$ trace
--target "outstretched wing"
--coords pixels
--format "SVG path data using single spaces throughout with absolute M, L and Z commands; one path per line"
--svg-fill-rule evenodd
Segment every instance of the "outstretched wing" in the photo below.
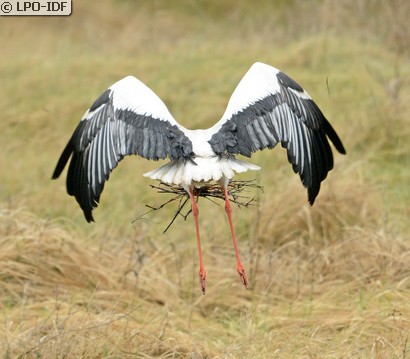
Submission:
M 310 96 L 293 79 L 274 67 L 261 63 L 255 63 L 241 80 L 231 97 L 226 110 L 221 120 L 210 129 L 212 135 L 209 142 L 215 153 L 221 156 L 239 154 L 250 157 L 253 152 L 267 148 L 272 149 L 279 141 L 282 146 L 287 149 L 288 160 L 292 165 L 295 173 L 299 173 L 302 183 L 308 190 L 308 201 L 312 205 L 320 189 L 321 182 L 326 178 L 327 174 L 333 167 L 333 155 L 328 141 L 328 137 L 339 152 L 345 154 L 346 152 L 342 143 L 335 131 Z
M 97 99 L 83 117 L 64 150 L 58 162 L 52 177 L 54 179 L 58 178 L 71 157 L 67 178 L 67 194 L 74 196 L 83 210 L 87 222 L 93 221 L 92 210 L 97 207 L 105 183 L 108 179 L 111 172 L 126 155 L 139 155 L 150 160 L 156 160 L 168 157 L 174 160 L 189 160 L 193 155 L 191 142 L 185 134 L 185 128 L 178 124 L 172 116 L 165 105 L 154 92 L 133 76 L 129 76 L 114 84 Z

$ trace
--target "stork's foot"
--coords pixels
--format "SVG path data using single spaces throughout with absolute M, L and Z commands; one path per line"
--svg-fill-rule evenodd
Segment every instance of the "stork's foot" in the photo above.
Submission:
M 246 288 L 247 289 L 249 288 L 249 284 L 245 270 L 243 266 L 239 263 L 237 266 L 237 269 L 238 273 L 240 276 L 242 283 Z
M 199 281 L 203 295 L 205 295 L 206 285 L 206 273 L 204 269 L 202 267 L 199 271 Z

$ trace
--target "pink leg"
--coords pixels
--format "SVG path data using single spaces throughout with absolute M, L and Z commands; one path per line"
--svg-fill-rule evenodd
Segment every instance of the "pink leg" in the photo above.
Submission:
M 241 278 L 241 280 L 244 286 L 248 289 L 249 283 L 243 266 L 240 259 L 235 233 L 232 220 L 232 210 L 230 202 L 228 197 L 227 186 L 223 184 L 223 188 L 225 200 L 225 210 L 227 214 L 230 226 L 232 238 L 236 256 L 237 262 L 237 271 Z
M 199 262 L 200 266 L 199 273 L 199 280 L 202 292 L 205 294 L 206 283 L 205 278 L 206 280 L 206 274 L 205 269 L 203 263 L 201 245 L 200 238 L 199 225 L 198 220 L 199 212 L 197 204 L 195 200 L 192 187 L 189 187 L 189 191 L 188 192 L 190 197 L 191 203 L 192 213 L 194 217 L 196 229 L 197 244 L 198 250 Z

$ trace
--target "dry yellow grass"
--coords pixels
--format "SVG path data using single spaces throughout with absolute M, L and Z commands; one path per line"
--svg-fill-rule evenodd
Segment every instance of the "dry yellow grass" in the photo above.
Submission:
M 151 245 L 151 238 L 145 238 L 145 233 L 102 248 L 96 242 L 87 243 L 86 235 L 60 223 L 46 221 L 22 210 L 1 210 L 1 253 L 0 258 L 3 311 L 3 320 L 0 330 L 2 341 L 2 356 L 79 357 L 149 357 L 153 356 L 170 357 L 345 357 L 406 357 L 410 310 L 408 296 L 410 285 L 410 246 L 406 239 L 369 228 L 348 225 L 343 210 L 338 221 L 330 220 L 326 202 L 314 213 L 306 207 L 296 211 L 296 230 L 289 233 L 283 244 L 251 237 L 248 252 L 243 248 L 252 284 L 250 292 L 243 289 L 233 269 L 226 265 L 227 261 L 235 263 L 229 246 L 207 246 L 209 285 L 207 296 L 202 296 L 198 288 L 192 247 L 184 246 L 176 250 L 166 243 Z M 280 224 L 288 214 L 277 212 L 277 220 Z
M 410 84 L 408 1 L 394 0 L 382 3 L 372 0 L 294 2 L 261 0 L 257 6 L 248 1 L 111 1 L 101 4 L 75 1 L 71 18 L 1 18 L 0 109 L 2 116 L 0 167 L 0 356 L 6 358 L 321 358 L 409 358 L 410 310 L 410 144 Z M 235 259 L 223 208 L 200 199 L 200 219 L 208 284 L 206 296 L 202 296 L 197 281 L 196 248 L 192 218 L 178 219 L 165 235 L 160 234 L 173 216 L 174 207 L 151 213 L 147 220 L 131 221 L 145 211 L 144 204 L 161 204 L 166 197 L 149 188 L 150 182 L 140 174 L 158 165 L 138 158 L 125 159 L 109 179 L 96 215 L 97 224 L 86 225 L 76 202 L 66 195 L 63 180 L 51 183 L 50 178 L 56 160 L 81 115 L 104 88 L 128 73 L 138 76 L 162 97 L 178 120 L 188 127 L 207 127 L 221 116 L 231 91 L 252 62 L 259 60 L 275 65 L 296 78 L 319 103 L 345 143 L 349 155 L 336 157 L 335 168 L 329 175 L 313 208 L 306 204 L 305 193 L 281 149 L 257 153 L 252 160 L 263 167 L 255 181 L 264 187 L 257 207 L 234 209 L 242 256 L 251 282 L 251 290 L 244 290 L 235 271 Z

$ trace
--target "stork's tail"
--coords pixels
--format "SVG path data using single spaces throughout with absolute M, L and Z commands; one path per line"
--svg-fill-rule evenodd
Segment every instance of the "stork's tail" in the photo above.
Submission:
M 232 179 L 235 173 L 242 173 L 251 170 L 260 170 L 260 167 L 250 163 L 233 158 L 224 158 L 220 159 L 216 157 L 206 158 L 196 157 L 193 162 L 180 162 L 172 161 L 154 170 L 144 174 L 144 176 L 170 184 L 183 185 L 190 185 L 194 183 L 199 183 L 215 181 L 219 181 L 221 178 Z

